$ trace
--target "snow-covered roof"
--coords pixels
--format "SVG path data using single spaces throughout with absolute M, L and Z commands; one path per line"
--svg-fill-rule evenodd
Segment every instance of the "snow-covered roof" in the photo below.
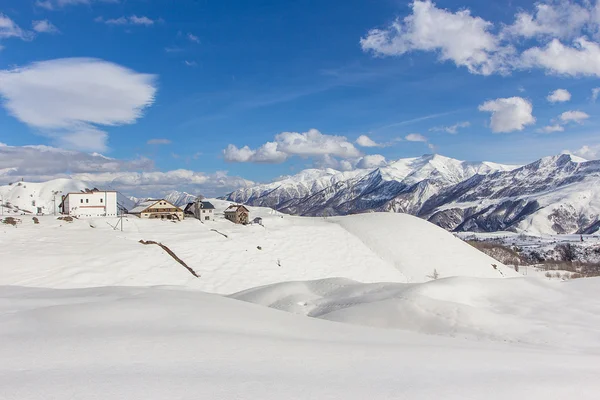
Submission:
M 148 200 L 138 204 L 137 206 L 130 210 L 129 211 L 130 214 L 138 214 L 142 212 L 148 208 L 152 206 L 162 200 Z
M 225 211 L 225 213 L 230 213 L 245 210 L 246 212 L 250 212 L 249 211 L 245 206 L 241 205 L 230 205 Z

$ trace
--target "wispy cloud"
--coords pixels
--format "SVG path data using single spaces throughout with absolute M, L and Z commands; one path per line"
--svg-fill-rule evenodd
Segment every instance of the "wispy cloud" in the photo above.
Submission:
M 0 39 L 17 38 L 26 41 L 32 40 L 35 35 L 34 33 L 23 29 L 15 22 L 10 18 L 4 14 L 0 13 Z
M 47 20 L 41 20 L 37 21 L 32 21 L 32 26 L 33 30 L 39 33 L 46 33 L 55 34 L 60 33 L 59 29 L 49 21 Z
M 408 125 L 424 121 L 441 117 L 458 113 L 465 110 L 463 109 L 456 110 L 447 112 L 437 113 L 427 115 L 420 117 L 410 119 L 389 124 L 382 126 L 372 130 L 373 131 L 378 131 L 395 127 Z
M 185 59 L 184 64 L 189 67 L 193 67 L 197 66 L 197 62 L 195 61 L 190 61 L 186 60 Z
M 152 145 L 167 145 L 172 143 L 171 140 L 163 138 L 154 138 L 156 139 L 151 139 L 147 141 L 147 144 Z
M 463 121 L 465 122 L 460 122 L 453 125 L 447 126 L 440 126 L 429 129 L 433 132 L 440 131 L 446 132 L 450 134 L 457 134 L 459 129 L 469 127 L 471 124 L 467 121 Z
M 188 40 L 195 43 L 200 43 L 200 41 L 199 37 L 191 33 L 188 33 L 187 36 Z
M 132 15 L 128 17 L 122 16 L 117 18 L 107 19 L 101 16 L 95 18 L 94 21 L 96 22 L 103 23 L 109 25 L 132 25 L 151 26 L 158 22 L 163 21 L 160 19 L 154 20 L 149 18 L 145 16 L 140 16 Z

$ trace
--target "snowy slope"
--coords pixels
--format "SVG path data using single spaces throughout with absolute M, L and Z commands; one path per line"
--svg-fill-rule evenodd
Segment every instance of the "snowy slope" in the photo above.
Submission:
M 422 333 L 484 340 L 517 342 L 538 345 L 587 349 L 591 344 L 600 342 L 600 302 L 595 299 L 594 288 L 600 288 L 600 278 L 561 283 L 535 279 L 513 279 L 497 280 L 474 278 L 455 277 L 417 284 L 391 283 L 374 283 L 366 284 L 340 278 L 303 282 L 288 282 L 250 289 L 230 296 L 234 298 L 297 314 L 333 321 L 383 328 L 403 329 Z M 556 313 L 559 309 L 578 310 L 572 313 Z
M 63 178 L 40 183 L 28 182 L 16 182 L 11 185 L 0 186 L 0 195 L 6 207 L 5 212 L 9 214 L 37 213 L 37 207 L 41 207 L 43 214 L 60 214 L 59 206 L 63 195 L 72 192 L 78 192 L 88 189 L 92 189 L 96 187 L 93 183 L 67 178 Z M 127 209 L 133 208 L 134 204 L 132 200 L 121 193 L 117 193 L 117 200 L 119 205 Z M 111 189 L 102 187 L 101 189 L 111 190 Z
M 129 217 L 124 220 L 124 232 L 112 228 L 119 220 L 111 218 L 82 219 L 68 223 L 49 217 L 40 218 L 40 224 L 33 224 L 30 217 L 25 217 L 17 227 L 0 225 L 0 285 L 17 285 L 64 288 L 118 285 L 136 286 L 159 285 L 182 285 L 217 293 L 230 293 L 261 285 L 293 280 L 304 280 L 342 277 L 363 282 L 420 282 L 429 280 L 435 268 L 442 277 L 458 275 L 492 277 L 510 276 L 510 270 L 457 239 L 440 228 L 412 216 L 389 214 L 369 214 L 326 219 L 287 216 L 267 208 L 250 207 L 251 217 L 262 216 L 264 225 L 236 225 L 224 219 L 221 212 L 231 203 L 212 199 L 216 209 L 216 220 L 203 223 L 192 218 L 178 223 Z M 157 246 L 144 246 L 137 242 L 142 239 L 162 242 L 201 276 L 198 280 Z M 437 254 L 431 254 L 436 245 L 441 251 Z M 498 265 L 499 270 L 493 270 L 492 263 Z
M 594 347 L 585 353 L 553 346 L 481 342 L 340 324 L 276 311 L 255 305 L 204 293 L 163 288 L 97 288 L 66 290 L 0 287 L 0 398 L 13 400 L 90 399 L 114 400 L 131 399 L 161 400 L 168 399 L 253 399 L 270 400 L 293 399 L 446 399 L 450 400 L 477 399 L 499 400 L 520 399 L 543 400 L 577 398 L 583 400 L 597 399 L 599 390 L 600 358 L 597 351 L 599 341 L 581 340 L 586 333 L 597 332 L 599 324 L 591 325 L 600 313 L 596 307 L 595 317 L 588 303 L 579 321 L 573 321 L 576 308 L 567 309 L 574 313 L 565 317 L 566 311 L 547 310 L 557 322 L 545 328 L 560 338 L 580 327 L 577 334 L 564 341 L 565 346 Z M 498 324 L 497 334 L 515 329 L 525 331 L 534 323 L 529 323 L 523 328 Z M 597 292 L 597 282 L 586 288 L 572 288 L 592 295 Z M 576 297 L 565 297 L 567 305 Z
M 406 276 L 409 282 L 423 282 L 431 279 L 436 270 L 438 277 L 457 276 L 466 276 L 491 278 L 520 276 L 514 269 L 506 267 L 497 261 L 478 251 L 472 251 L 472 246 L 444 230 L 433 226 L 431 223 L 407 214 L 377 213 L 370 213 L 352 216 L 338 217 L 328 219 L 338 224 L 358 238 L 371 250 L 385 260 L 392 264 Z
M 57 179 L 46 182 L 39 183 L 25 182 L 16 182 L 11 185 L 0 186 L 0 195 L 6 207 L 5 212 L 21 214 L 23 211 L 33 213 L 37 212 L 37 207 L 41 207 L 44 214 L 53 214 L 55 210 L 58 215 L 61 199 L 61 195 L 71 192 L 78 192 L 87 188 L 94 188 L 89 183 L 71 179 Z

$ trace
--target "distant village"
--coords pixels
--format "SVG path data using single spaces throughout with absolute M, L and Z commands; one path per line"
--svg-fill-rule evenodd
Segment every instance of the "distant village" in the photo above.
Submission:
M 211 202 L 205 201 L 200 197 L 193 202 L 188 203 L 184 208 L 179 207 L 164 199 L 151 199 L 143 201 L 131 209 L 127 209 L 118 202 L 117 190 L 100 190 L 95 188 L 79 192 L 72 192 L 62 196 L 59 208 L 61 214 L 73 217 L 114 217 L 124 215 L 131 215 L 146 219 L 154 219 L 180 221 L 186 218 L 194 218 L 203 222 L 215 220 L 215 207 Z M 236 224 L 247 225 L 250 221 L 250 211 L 244 205 L 232 204 L 224 212 L 224 218 Z M 255 218 L 252 223 L 262 223 L 261 218 Z

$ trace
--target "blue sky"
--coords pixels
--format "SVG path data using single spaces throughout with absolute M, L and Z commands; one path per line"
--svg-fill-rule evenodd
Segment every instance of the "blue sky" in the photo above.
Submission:
M 19 158 L 21 146 L 44 145 L 84 153 L 98 152 L 117 161 L 109 167 L 98 165 L 98 158 L 77 157 L 93 166 L 82 168 L 62 163 L 43 177 L 72 173 L 100 174 L 187 171 L 193 175 L 188 184 L 217 185 L 208 189 L 219 193 L 241 183 L 239 179 L 224 180 L 224 176 L 263 182 L 310 167 L 354 168 L 359 165 L 381 165 L 390 160 L 433 152 L 460 159 L 521 164 L 568 149 L 590 158 L 600 157 L 597 104 L 593 100 L 593 88 L 600 87 L 599 8 L 593 1 L 508 1 L 445 0 L 412 2 L 385 0 L 294 1 L 124 0 L 3 0 L 0 4 L 0 93 L 5 101 L 0 113 L 0 142 L 10 147 L 15 167 L 4 178 L 30 174 Z M 360 146 L 355 139 L 367 135 L 372 146 Z M 6 151 L 0 170 L 10 167 Z M 30 72 L 45 71 L 40 82 Z M 548 95 L 562 88 L 551 102 Z

